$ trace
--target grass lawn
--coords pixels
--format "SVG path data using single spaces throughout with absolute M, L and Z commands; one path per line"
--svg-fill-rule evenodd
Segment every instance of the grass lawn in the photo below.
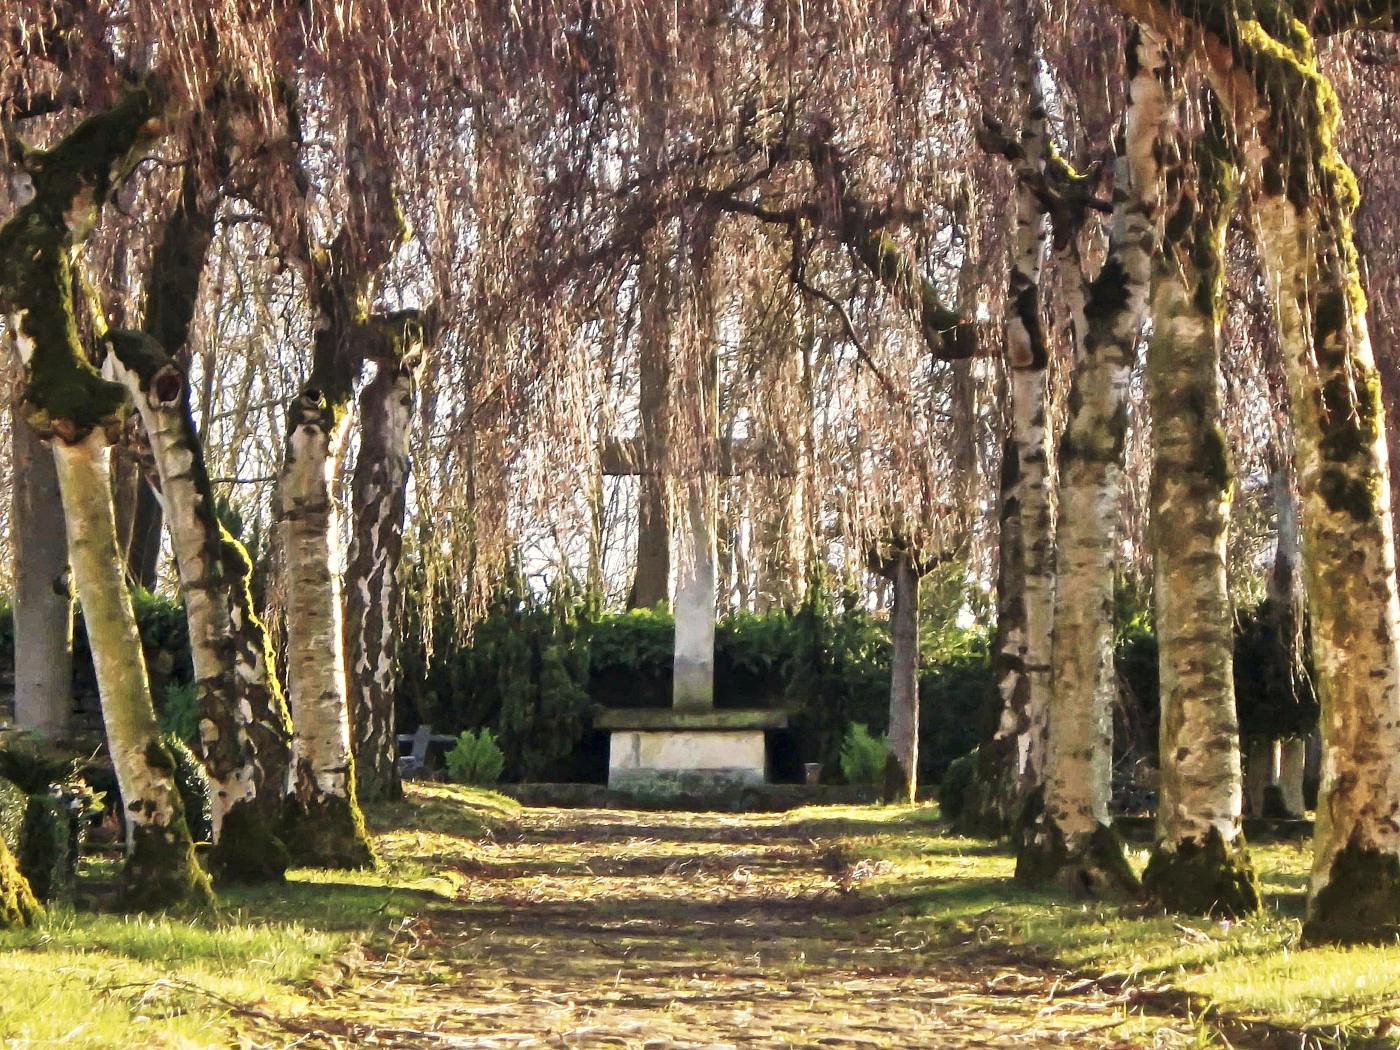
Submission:
M 853 811 L 805 810 L 794 816 L 820 824 L 845 819 L 862 828 L 845 840 L 845 848 L 873 865 L 860 891 L 880 894 L 890 905 L 880 920 L 905 936 L 925 936 L 933 943 L 978 941 L 1020 948 L 1086 974 L 1109 975 L 1141 987 L 1168 985 L 1233 1015 L 1296 1028 L 1340 1028 L 1354 1036 L 1386 1035 L 1393 1025 L 1400 1031 L 1400 945 L 1365 948 L 1298 948 L 1310 854 L 1307 842 L 1257 843 L 1250 848 L 1266 895 L 1266 912 L 1257 918 L 1231 923 L 1144 913 L 1140 908 L 1071 901 L 1062 895 L 1024 890 L 1011 881 L 1015 858 L 1002 846 L 950 835 L 936 823 L 935 807 Z M 1147 849 L 1134 848 L 1131 855 L 1139 871 L 1147 864 Z M 877 822 L 904 828 L 899 835 L 873 833 Z
M 0 932 L 0 1042 L 14 1047 L 217 1047 L 238 1045 L 232 1026 L 258 1022 L 247 1010 L 264 1008 L 281 1016 L 296 1016 L 308 1000 L 325 995 L 357 965 L 361 945 L 387 944 L 407 917 L 455 895 L 458 879 L 435 861 L 461 852 L 463 842 L 512 817 L 517 804 L 496 794 L 442 785 L 415 785 L 408 803 L 370 809 L 367 815 L 384 862 L 374 873 L 291 872 L 285 886 L 221 892 L 218 910 L 206 914 L 138 916 L 94 914 L 56 906 L 30 930 Z

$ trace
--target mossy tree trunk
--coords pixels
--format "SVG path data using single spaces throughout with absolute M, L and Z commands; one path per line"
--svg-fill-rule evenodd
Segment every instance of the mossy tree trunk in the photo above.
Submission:
M 191 166 L 184 175 L 180 197 L 157 244 L 147 285 L 144 331 L 112 333 L 108 365 L 126 386 L 140 414 L 159 481 L 159 498 L 168 525 L 189 625 L 190 646 L 198 697 L 200 756 L 211 783 L 212 871 L 220 882 L 280 881 L 287 865 L 287 853 L 276 833 L 285 802 L 290 761 L 290 724 L 265 629 L 255 610 L 250 588 L 252 565 L 245 548 L 220 521 L 194 416 L 187 372 L 182 362 L 188 355 L 188 337 L 220 195 L 202 184 L 202 174 Z
M 200 755 L 211 782 L 211 812 L 214 842 L 210 867 L 220 881 L 253 882 L 281 879 L 288 854 L 275 833 L 285 797 L 290 755 L 290 725 L 273 666 L 267 634 L 254 609 L 250 588 L 252 565 L 246 551 L 219 519 L 193 418 L 187 374 L 150 335 L 138 332 L 113 332 L 111 368 L 125 384 L 140 412 L 160 480 L 160 496 L 168 525 L 186 611 L 199 708 Z
M 1088 896 L 1137 890 L 1137 883 L 1110 822 L 1113 699 L 1116 689 L 1113 661 L 1113 600 L 1116 558 L 1115 546 L 1127 415 L 1126 400 L 1128 378 L 1148 300 L 1159 193 L 1158 147 L 1165 108 L 1162 47 L 1145 34 L 1137 34 L 1129 49 L 1130 80 L 1125 152 L 1118 162 L 1107 258 L 1084 296 L 1064 434 L 1060 446 L 1052 678 L 1044 783 L 1038 805 L 1028 811 L 1017 861 L 1016 878 L 1032 884 L 1059 883 Z
M 1148 349 L 1147 386 L 1153 422 L 1153 469 L 1150 496 L 1155 608 L 1160 670 L 1160 778 L 1155 849 L 1142 880 L 1151 901 L 1172 911 L 1236 916 L 1252 913 L 1260 907 L 1259 888 L 1241 832 L 1242 785 L 1233 681 L 1233 618 L 1226 572 L 1228 523 L 1233 485 L 1219 399 L 1225 261 L 1224 239 L 1237 188 L 1236 162 L 1216 104 L 1206 99 L 1207 128 L 1190 148 L 1179 133 L 1162 147 L 1167 164 L 1163 238 L 1152 279 L 1153 336 Z
M 285 456 L 277 487 L 277 515 L 280 526 L 286 584 L 287 674 L 293 725 L 293 778 L 284 838 L 296 860 L 315 867 L 352 868 L 371 865 L 374 859 L 358 804 L 350 731 L 343 643 L 341 580 L 344 566 L 337 507 L 332 490 L 344 447 L 349 421 L 349 383 L 333 381 L 322 386 L 314 375 L 290 409 Z
M 127 818 L 128 856 L 123 880 L 125 896 L 133 906 L 147 908 L 189 901 L 202 903 L 210 899 L 209 882 L 196 860 L 175 778 L 175 761 L 162 741 L 152 701 L 131 600 L 122 573 L 110 491 L 109 446 L 100 428 L 75 443 L 55 439 L 54 450 L 63 495 L 73 579 L 82 608 L 100 690 L 104 723 Z
M 1400 933 L 1400 770 L 1400 648 L 1388 461 L 1378 379 L 1367 334 L 1364 299 L 1349 227 L 1356 189 L 1330 141 L 1336 118 L 1334 98 L 1311 62 L 1300 66 L 1303 129 L 1325 156 L 1312 158 L 1318 188 L 1299 189 L 1303 174 L 1280 173 L 1276 193 L 1266 184 L 1255 196 L 1257 227 L 1271 283 L 1276 289 L 1285 364 L 1295 422 L 1295 443 L 1303 505 L 1304 560 L 1324 746 L 1323 784 L 1318 808 L 1310 912 L 1305 934 L 1310 940 L 1371 941 Z
M 1400 5 L 1371 3 L 1279 4 L 1244 15 L 1229 4 L 1191 5 L 1183 0 L 1113 0 L 1114 7 L 1192 41 L 1248 152 L 1243 166 L 1268 280 L 1275 294 L 1294 425 L 1313 654 L 1322 713 L 1323 761 L 1309 911 L 1303 934 L 1308 942 L 1372 942 L 1392 939 L 1400 929 L 1400 765 L 1400 627 L 1385 428 L 1351 224 L 1358 189 L 1333 140 L 1340 112 L 1336 95 L 1320 71 L 1308 24 L 1330 32 L 1366 23 L 1394 30 Z
M 138 151 L 161 133 L 160 110 L 152 89 L 131 90 L 109 109 L 82 122 L 52 150 L 23 155 L 35 186 L 33 196 L 0 231 L 0 304 L 10 319 L 8 330 L 24 369 L 23 413 L 36 430 L 52 442 L 65 518 L 72 576 L 83 611 L 99 686 L 104 722 L 127 817 L 128 851 L 123 877 L 126 900 L 135 907 L 152 907 L 210 900 L 209 881 L 198 864 L 173 775 L 174 762 L 161 741 L 117 538 L 110 483 L 109 444 L 124 409 L 124 388 L 101 378 L 86 358 L 79 342 L 73 300 L 72 251 L 94 226 L 114 186 L 129 172 Z
M 352 523 L 346 586 L 346 651 L 352 736 L 360 795 L 363 800 L 395 799 L 402 796 L 397 767 L 398 751 L 395 723 L 395 694 L 399 678 L 398 642 L 401 626 L 401 561 L 410 464 L 409 441 L 418 381 L 423 367 L 423 325 L 416 313 L 385 319 L 375 378 L 364 387 L 359 400 L 360 444 L 351 486 Z
M 393 191 L 392 162 L 370 125 L 355 118 L 348 133 L 346 175 L 348 195 L 346 223 L 330 245 L 310 251 L 297 239 L 286 247 L 300 254 L 316 318 L 309 376 L 289 410 L 286 443 L 275 503 L 284 559 L 287 631 L 287 682 L 293 722 L 293 769 L 283 837 L 295 860 L 318 867 L 351 868 L 372 865 L 375 860 L 358 802 L 347 683 L 343 592 L 344 556 L 338 506 L 333 490 L 344 452 L 355 383 L 366 360 L 380 352 L 394 319 L 371 312 L 376 279 L 408 234 Z
M 1046 712 L 1049 706 L 1054 584 L 1054 521 L 1051 467 L 1052 430 L 1046 416 L 1048 349 L 1041 318 L 1041 278 L 1051 228 L 1040 191 L 1052 149 L 1035 57 L 1033 5 L 1020 4 L 1013 15 L 1026 29 L 1014 55 L 1018 90 L 1024 106 L 1017 153 L 1013 155 L 1016 180 L 1015 237 L 1009 280 L 1005 346 L 1010 404 L 1009 427 L 1003 444 L 1000 486 L 996 631 L 991 648 L 1001 708 L 997 729 L 979 751 L 977 787 L 964 810 L 964 830 L 999 835 L 1009 832 L 1042 778 Z
M 19 405 L 11 418 L 13 483 L 11 519 L 14 554 L 14 702 L 16 727 L 48 740 L 61 740 L 69 734 L 73 704 L 73 604 L 68 581 L 68 560 L 63 513 L 53 456 L 24 418 Z

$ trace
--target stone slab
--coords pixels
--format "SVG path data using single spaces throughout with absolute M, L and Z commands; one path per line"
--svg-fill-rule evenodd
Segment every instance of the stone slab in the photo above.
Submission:
M 733 730 L 700 729 L 655 731 L 625 730 L 613 731 L 610 744 L 609 787 L 615 787 L 683 774 L 701 789 L 708 783 L 763 783 L 766 770 L 765 736 L 761 729 Z
M 691 711 L 666 708 L 605 709 L 599 708 L 594 711 L 594 726 L 599 729 L 618 730 L 670 731 L 685 730 L 744 730 L 781 729 L 787 726 L 788 717 L 786 711 L 769 709 L 713 709 L 705 711 Z

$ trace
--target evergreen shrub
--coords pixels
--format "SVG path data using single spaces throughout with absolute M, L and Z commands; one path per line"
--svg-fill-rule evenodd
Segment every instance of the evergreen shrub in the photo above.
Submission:
M 452 749 L 447 752 L 445 760 L 449 776 L 454 782 L 475 786 L 488 786 L 498 781 L 505 766 L 505 758 L 490 729 L 483 728 L 478 731 L 462 731 Z

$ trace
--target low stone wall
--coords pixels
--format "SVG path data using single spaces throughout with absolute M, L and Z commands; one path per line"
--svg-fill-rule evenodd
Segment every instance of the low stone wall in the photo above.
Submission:
M 682 786 L 656 785 L 647 790 L 617 790 L 596 784 L 527 784 L 500 785 L 498 791 L 526 805 L 565 808 L 611 808 L 649 810 L 688 810 L 734 812 L 777 812 L 813 805 L 863 805 L 879 801 L 876 787 L 822 786 L 778 784 L 717 785 L 702 791 L 687 790 Z

